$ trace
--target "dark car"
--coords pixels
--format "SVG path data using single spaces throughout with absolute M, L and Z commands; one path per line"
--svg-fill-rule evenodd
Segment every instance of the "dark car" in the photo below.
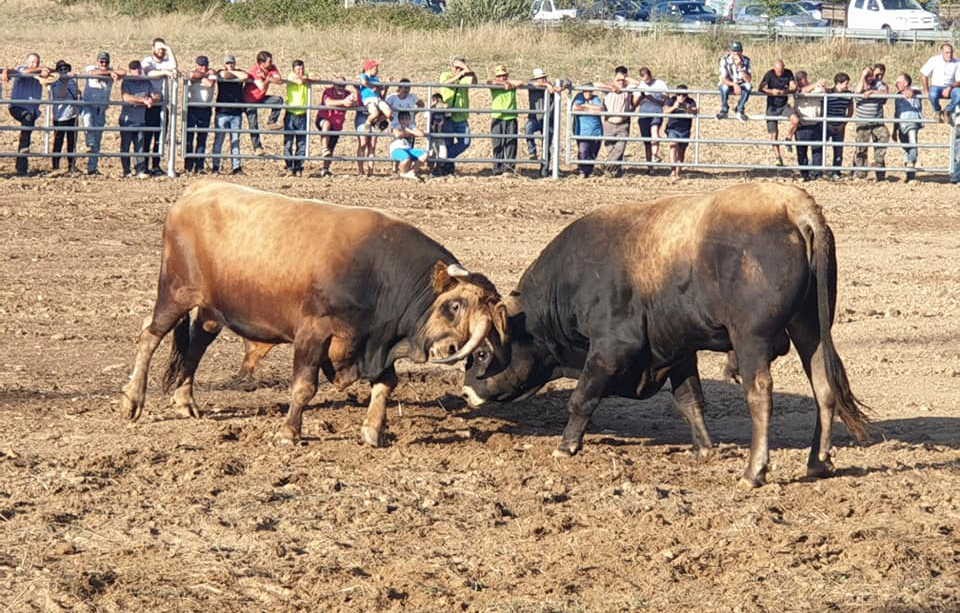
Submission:
M 578 13 L 578 17 L 588 19 L 614 20 L 619 22 L 632 21 L 645 21 L 649 18 L 650 4 L 642 0 L 609 0 L 596 2 Z
M 651 7 L 649 21 L 668 21 L 688 23 L 716 24 L 718 15 L 701 2 L 686 0 L 672 0 L 664 2 L 659 2 Z

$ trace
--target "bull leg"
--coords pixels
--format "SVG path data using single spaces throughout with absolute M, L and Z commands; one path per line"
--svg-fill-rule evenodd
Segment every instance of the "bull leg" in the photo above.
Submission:
M 672 393 L 676 407 L 691 428 L 692 439 L 699 458 L 705 460 L 711 456 L 713 445 L 703 419 L 704 397 L 698 371 L 695 353 L 692 359 L 672 369 L 670 375 Z
M 741 381 L 737 356 L 735 351 L 729 351 L 726 355 L 726 360 L 723 369 L 722 377 L 727 380 L 735 384 L 740 385 Z
M 137 342 L 137 353 L 133 369 L 128 383 L 123 387 L 120 408 L 122 414 L 135 421 L 141 417 L 144 406 L 149 368 L 153 354 L 163 338 L 179 321 L 187 315 L 192 307 L 176 304 L 164 294 L 160 294 L 153 315 L 142 329 Z M 182 322 L 180 325 L 190 325 Z
M 244 339 L 244 347 L 245 353 L 243 361 L 237 376 L 240 380 L 251 380 L 258 365 L 270 351 L 275 346 L 272 344 Z
M 557 449 L 553 453 L 553 457 L 568 457 L 574 455 L 581 449 L 584 434 L 594 411 L 607 391 L 610 382 L 617 370 L 628 359 L 629 353 L 621 348 L 609 347 L 597 347 L 595 342 L 587 358 L 576 387 L 567 405 L 569 417 Z
M 796 321 L 791 322 L 788 326 L 788 332 L 796 347 L 813 392 L 818 408 L 818 414 L 815 424 L 814 433 L 807 465 L 807 476 L 817 478 L 833 475 L 834 469 L 831 459 L 831 442 L 836 403 L 836 398 L 828 380 L 819 337 L 819 327 L 815 316 L 807 317 L 802 316 Z
M 739 360 L 743 386 L 752 419 L 752 436 L 749 462 L 740 483 L 751 488 L 764 485 L 769 462 L 768 433 L 772 407 L 772 378 L 770 372 L 770 350 L 764 345 L 756 342 L 746 347 L 735 345 Z
M 190 334 L 190 345 L 184 357 L 181 369 L 175 381 L 175 390 L 172 397 L 172 403 L 176 408 L 178 414 L 184 417 L 200 418 L 199 411 L 193 396 L 193 385 L 197 368 L 206 350 L 222 329 L 222 325 L 212 317 L 210 313 L 201 308 L 192 324 Z
M 302 428 L 302 410 L 314 396 L 317 390 L 319 369 L 322 361 L 326 359 L 326 355 L 329 344 L 329 337 L 321 338 L 314 336 L 299 336 L 294 339 L 294 355 L 293 374 L 291 388 L 291 401 L 286 420 L 277 435 L 277 443 L 282 444 L 292 444 L 299 440 Z
M 372 384 L 370 401 L 366 417 L 361 428 L 361 439 L 367 444 L 373 447 L 379 447 L 383 445 L 383 436 L 385 432 L 387 403 L 390 395 L 397 386 L 397 376 L 392 365 L 381 377 Z

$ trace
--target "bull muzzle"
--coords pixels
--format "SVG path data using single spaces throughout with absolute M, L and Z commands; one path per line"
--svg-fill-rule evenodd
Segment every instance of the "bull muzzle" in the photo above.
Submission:
M 453 364 L 468 357 L 483 341 L 487 337 L 491 330 L 493 325 L 490 317 L 483 317 L 471 324 L 471 335 L 466 344 L 462 346 L 459 350 L 446 357 L 442 357 L 438 356 L 436 351 L 431 346 L 431 362 L 437 364 Z

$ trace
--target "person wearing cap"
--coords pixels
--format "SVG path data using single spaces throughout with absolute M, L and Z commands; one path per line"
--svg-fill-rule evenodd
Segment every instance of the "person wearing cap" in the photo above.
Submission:
M 258 52 L 255 64 L 248 73 L 248 79 L 243 88 L 243 101 L 249 105 L 245 111 L 250 131 L 251 142 L 257 155 L 265 154 L 260 138 L 258 113 L 260 105 L 271 105 L 267 126 L 271 130 L 276 130 L 281 128 L 279 121 L 283 100 L 280 96 L 268 95 L 268 89 L 271 84 L 280 84 L 284 82 L 279 71 L 273 63 L 273 55 L 269 52 L 265 50 Z
M 572 108 L 574 112 L 574 137 L 587 137 L 577 139 L 578 147 L 578 159 L 586 163 L 578 164 L 578 173 L 585 178 L 589 177 L 593 174 L 595 166 L 594 162 L 597 158 L 601 145 L 603 135 L 602 116 L 604 109 L 604 101 L 597 93 L 601 88 L 596 84 L 587 84 L 574 98 Z
M 284 116 L 284 161 L 285 167 L 290 176 L 302 176 L 304 163 L 303 159 L 306 154 L 307 127 L 307 109 L 310 87 L 312 82 L 305 70 L 305 63 L 301 58 L 292 62 L 292 71 L 287 75 L 286 98 L 286 108 Z
M 2 72 L 2 79 L 5 84 L 13 81 L 9 97 L 20 102 L 11 103 L 9 113 L 22 127 L 19 132 L 18 150 L 19 154 L 16 158 L 16 172 L 18 176 L 26 176 L 28 172 L 28 157 L 33 130 L 40 113 L 40 105 L 34 102 L 42 99 L 44 85 L 48 85 L 58 78 L 56 75 L 51 76 L 49 68 L 41 65 L 40 55 L 30 52 L 25 58 L 24 63 L 16 68 L 16 76 L 11 76 L 9 70 L 5 68 Z
M 146 129 L 143 133 L 144 137 L 144 150 L 149 153 L 149 172 L 155 176 L 159 176 L 163 174 L 159 152 L 161 139 L 167 134 L 170 119 L 163 108 L 169 86 L 169 80 L 178 77 L 178 63 L 173 51 L 162 38 L 154 38 L 152 42 L 152 53 L 141 61 L 143 76 L 150 77 L 149 82 L 153 92 L 158 98 L 158 103 L 151 106 L 146 110 Z
M 448 110 L 447 116 L 442 126 L 441 133 L 456 135 L 445 138 L 446 159 L 450 160 L 460 156 L 470 145 L 469 128 L 470 88 L 465 86 L 477 84 L 478 80 L 476 73 L 467 63 L 465 57 L 454 57 L 451 62 L 451 69 L 439 75 L 439 82 L 447 85 L 439 90 L 443 103 Z M 453 161 L 442 161 L 436 163 L 433 174 L 439 176 L 453 174 L 455 167 Z
M 185 158 L 184 164 L 186 173 L 201 174 L 205 173 L 205 162 L 206 144 L 213 111 L 212 104 L 217 78 L 217 72 L 210 69 L 208 57 L 201 55 L 196 58 L 195 62 L 196 66 L 189 75 L 189 84 L 187 90 L 187 102 Z
M 230 138 L 230 158 L 233 175 L 243 175 L 240 154 L 240 131 L 242 127 L 243 108 L 244 98 L 243 94 L 244 82 L 248 75 L 245 71 L 236 68 L 236 57 L 232 55 L 226 55 L 224 59 L 224 67 L 217 72 L 218 85 L 217 85 L 215 125 L 216 129 L 211 165 L 213 173 L 219 173 L 222 159 L 221 154 L 223 143 L 228 133 Z
M 124 178 L 134 176 L 139 179 L 148 178 L 148 159 L 143 155 L 148 153 L 143 130 L 146 125 L 146 114 L 148 109 L 160 103 L 160 96 L 151 85 L 149 80 L 135 78 L 142 76 L 142 65 L 140 61 L 134 60 L 129 63 L 127 74 L 123 80 L 121 88 L 122 105 L 119 123 L 121 130 L 121 163 Z M 135 158 L 135 173 L 131 173 L 131 158 Z
M 52 107 L 52 115 L 54 130 L 51 165 L 55 171 L 59 170 L 61 158 L 58 154 L 62 151 L 65 143 L 67 155 L 74 154 L 76 150 L 76 142 L 78 109 L 76 102 L 79 98 L 79 92 L 76 78 L 72 73 L 72 65 L 61 59 L 56 63 L 53 74 L 57 75 L 57 80 L 50 84 L 50 99 L 57 102 Z M 71 156 L 66 159 L 70 174 L 76 172 L 76 158 Z
M 541 68 L 535 68 L 528 83 L 529 111 L 525 127 L 525 134 L 527 141 L 528 158 L 535 161 L 540 157 L 537 150 L 538 136 L 542 137 L 544 130 L 544 123 L 550 119 L 544 116 L 546 108 L 546 96 L 561 91 L 556 87 L 552 86 L 547 80 L 548 74 Z M 543 158 L 541 166 L 541 175 L 546 175 L 549 167 L 548 162 L 549 146 L 544 146 L 543 151 Z
M 743 47 L 741 42 L 735 40 L 730 46 L 729 52 L 722 56 L 719 63 L 719 74 L 720 80 L 719 84 L 721 100 L 721 110 L 716 116 L 717 120 L 727 118 L 729 111 L 729 97 L 731 92 L 739 97 L 736 109 L 737 118 L 744 122 L 750 118 L 745 114 L 746 103 L 750 96 L 752 85 L 752 77 L 750 59 L 743 54 Z
M 495 161 L 493 169 L 493 175 L 515 172 L 515 162 L 517 154 L 517 139 L 518 133 L 517 112 L 517 88 L 526 85 L 522 81 L 510 79 L 508 69 L 503 65 L 497 65 L 494 70 L 494 79 L 486 81 L 491 93 L 491 128 L 493 157 Z
M 119 81 L 125 73 L 121 70 L 114 70 L 111 66 L 111 59 L 109 53 L 102 51 L 97 54 L 97 63 L 86 67 L 81 75 L 85 78 L 81 99 L 83 103 L 79 115 L 80 124 L 83 129 L 87 155 L 87 174 L 91 176 L 99 176 L 99 156 L 103 134 L 103 130 L 106 125 L 106 116 L 114 82 Z
M 640 82 L 629 77 L 628 68 L 622 65 L 616 67 L 613 81 L 604 89 L 609 89 L 602 99 L 607 113 L 603 118 L 602 134 L 606 137 L 603 142 L 606 149 L 606 172 L 615 177 L 621 177 L 624 172 L 622 162 L 627 144 L 625 139 L 629 137 L 631 119 L 628 114 L 633 112 L 640 94 L 628 90 L 639 87 Z M 640 118 L 642 132 L 644 119 L 650 118 Z
M 363 64 L 363 69 L 358 78 L 359 84 L 358 93 L 361 103 L 365 108 L 367 130 L 371 130 L 375 125 L 381 130 L 386 129 L 393 120 L 393 111 L 384 99 L 387 88 L 380 84 L 382 80 L 378 77 L 380 61 L 372 59 L 366 59 Z M 382 121 L 387 121 L 387 125 L 382 125 Z

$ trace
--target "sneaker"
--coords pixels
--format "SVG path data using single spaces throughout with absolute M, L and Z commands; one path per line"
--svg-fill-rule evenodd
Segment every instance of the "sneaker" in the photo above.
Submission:
M 321 151 L 321 156 L 324 157 L 331 157 L 332 155 L 332 151 L 328 148 L 323 148 Z
M 211 174 L 216 175 L 220 174 L 220 168 L 218 167 L 213 167 L 211 170 Z
M 877 171 L 876 174 L 876 179 L 878 182 L 882 182 L 886 180 L 886 175 L 884 171 Z
M 749 120 L 749 119 L 748 115 L 744 112 L 743 113 L 742 111 L 737 113 L 737 117 L 741 122 L 745 122 Z
M 153 173 L 149 174 L 146 172 L 139 172 L 134 176 L 138 179 L 147 179 L 151 177 Z
M 125 179 L 130 178 L 134 176 L 134 174 L 130 172 L 123 172 L 121 176 L 121 178 Z
M 781 157 L 777 157 L 774 162 L 775 166 L 779 167 L 783 167 L 784 166 L 784 162 L 782 158 Z
M 715 116 L 717 120 L 719 120 L 726 119 L 728 116 L 728 112 L 726 111 L 722 111 L 718 113 Z
M 420 178 L 412 171 L 401 173 L 399 175 L 401 178 L 420 182 Z
M 162 176 L 165 174 L 164 171 L 159 168 L 154 168 L 149 171 L 150 176 Z
M 534 161 L 539 160 L 539 157 L 537 153 L 533 152 L 532 152 L 528 154 L 528 160 Z
M 236 175 L 240 176 L 246 174 L 243 170 L 242 168 L 236 168 L 231 171 L 231 175 Z
M 663 158 L 662 160 L 661 156 L 654 154 L 656 155 L 652 155 L 652 161 L 656 163 L 663 163 Z
M 89 170 L 86 172 L 86 176 L 99 177 L 105 176 L 98 170 Z

